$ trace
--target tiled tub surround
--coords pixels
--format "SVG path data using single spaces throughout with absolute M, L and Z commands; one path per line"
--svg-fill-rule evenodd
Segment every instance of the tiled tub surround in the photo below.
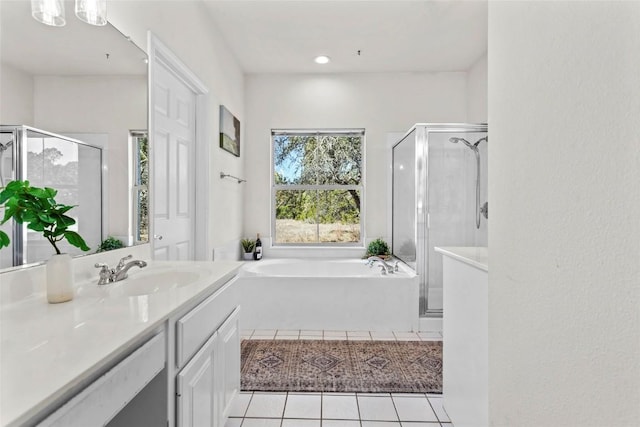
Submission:
M 187 286 L 137 297 L 100 297 L 95 294 L 79 295 L 72 301 L 61 304 L 46 304 L 41 267 L 14 270 L 0 274 L 0 287 L 2 291 L 2 302 L 0 312 L 1 333 L 0 352 L 0 382 L 2 386 L 0 405 L 0 426 L 21 425 L 33 418 L 40 418 L 85 387 L 133 346 L 163 327 L 165 321 L 184 307 L 194 303 L 213 293 L 235 275 L 241 262 L 189 262 L 172 264 L 183 266 L 197 266 L 210 272 Z M 97 271 L 91 265 L 98 261 L 112 263 L 133 250 L 129 249 L 104 256 L 89 256 L 76 259 L 76 278 L 86 276 L 91 283 L 97 282 Z M 131 278 L 137 273 L 144 270 L 131 270 Z M 149 262 L 149 269 L 160 263 Z
M 419 300 L 418 281 L 414 272 L 400 262 L 398 272 L 382 275 L 378 263 L 372 267 L 367 266 L 364 259 L 273 259 L 247 263 L 239 275 L 238 284 L 241 290 L 241 304 L 243 308 L 243 328 L 293 330 L 336 330 L 367 331 L 418 330 L 419 324 L 418 304 Z

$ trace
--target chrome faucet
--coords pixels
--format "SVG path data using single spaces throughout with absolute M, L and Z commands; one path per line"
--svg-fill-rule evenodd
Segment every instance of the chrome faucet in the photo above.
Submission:
M 128 277 L 127 271 L 134 266 L 141 268 L 147 267 L 147 262 L 140 260 L 134 260 L 127 263 L 126 261 L 132 258 L 132 254 L 127 256 L 122 258 L 115 268 L 110 268 L 106 263 L 96 263 L 94 267 L 100 268 L 98 285 L 102 285 L 123 280 Z
M 383 259 L 377 256 L 370 256 L 367 260 L 367 264 L 370 268 L 374 265 L 376 261 L 382 263 L 381 268 L 382 267 L 381 271 L 383 275 L 387 273 L 393 273 L 398 271 L 399 269 L 397 260 L 393 266 L 389 264 Z
M 114 281 L 118 281 L 126 279 L 128 276 L 127 272 L 130 268 L 135 266 L 141 268 L 143 268 L 147 266 L 147 262 L 140 260 L 134 260 L 127 263 L 120 269 L 116 269 L 116 272 Z

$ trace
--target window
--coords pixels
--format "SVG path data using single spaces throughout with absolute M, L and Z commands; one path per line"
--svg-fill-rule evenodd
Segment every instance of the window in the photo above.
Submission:
M 134 238 L 136 242 L 147 242 L 149 238 L 148 192 L 149 177 L 148 146 L 148 137 L 146 132 L 131 132 L 133 152 L 133 206 Z
M 362 214 L 364 190 L 363 183 L 363 162 L 364 130 L 310 131 L 273 130 L 272 134 L 273 162 L 272 201 L 272 235 L 274 245 L 358 245 L 362 243 Z

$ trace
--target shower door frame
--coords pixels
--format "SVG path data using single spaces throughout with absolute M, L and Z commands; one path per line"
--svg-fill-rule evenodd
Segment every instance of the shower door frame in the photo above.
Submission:
M 28 132 L 32 131 L 49 137 L 56 138 L 71 142 L 80 145 L 86 146 L 100 150 L 101 175 L 100 173 L 101 183 L 100 187 L 102 204 L 101 213 L 100 235 L 103 240 L 106 236 L 104 231 L 108 229 L 108 222 L 107 177 L 107 171 L 106 148 L 81 141 L 74 138 L 33 127 L 25 125 L 0 125 L 0 133 L 13 133 L 14 137 L 13 156 L 12 161 L 14 180 L 25 180 L 27 156 L 27 144 Z M 24 242 L 26 239 L 27 228 L 25 224 L 18 224 L 12 219 L 12 238 L 13 250 L 12 257 L 13 267 L 22 266 L 26 255 Z
M 415 130 L 415 185 L 414 204 L 416 211 L 414 228 L 416 247 L 415 271 L 418 276 L 419 284 L 419 316 L 424 317 L 442 317 L 443 309 L 429 310 L 429 275 L 428 257 L 429 253 L 429 230 L 430 226 L 429 209 L 429 187 L 428 183 L 429 163 L 429 134 L 434 133 L 463 133 L 488 132 L 488 126 L 485 122 L 480 124 L 460 123 L 416 123 L 392 146 L 391 160 L 392 164 L 392 171 L 395 163 L 395 154 L 394 149 L 406 139 Z M 392 205 L 392 253 L 393 251 L 393 235 L 395 231 L 393 227 L 393 213 L 395 209 L 393 205 L 395 173 L 392 173 L 391 195 Z

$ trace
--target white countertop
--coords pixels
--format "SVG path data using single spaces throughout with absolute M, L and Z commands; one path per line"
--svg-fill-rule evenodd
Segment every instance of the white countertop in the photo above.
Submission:
M 486 272 L 488 272 L 488 247 L 435 247 L 435 251 L 442 254 L 477 268 Z
M 44 294 L 37 294 L 25 299 L 3 305 L 0 311 L 1 332 L 0 339 L 0 426 L 11 426 L 20 425 L 98 373 L 123 351 L 158 328 L 167 318 L 187 304 L 212 293 L 235 275 L 243 263 L 230 261 L 211 262 L 150 262 L 148 269 L 163 268 L 198 269 L 207 273 L 189 285 L 141 296 L 105 296 L 105 292 L 85 287 L 89 292 L 79 292 L 73 301 L 60 304 L 48 304 Z M 130 270 L 131 279 L 145 270 Z

